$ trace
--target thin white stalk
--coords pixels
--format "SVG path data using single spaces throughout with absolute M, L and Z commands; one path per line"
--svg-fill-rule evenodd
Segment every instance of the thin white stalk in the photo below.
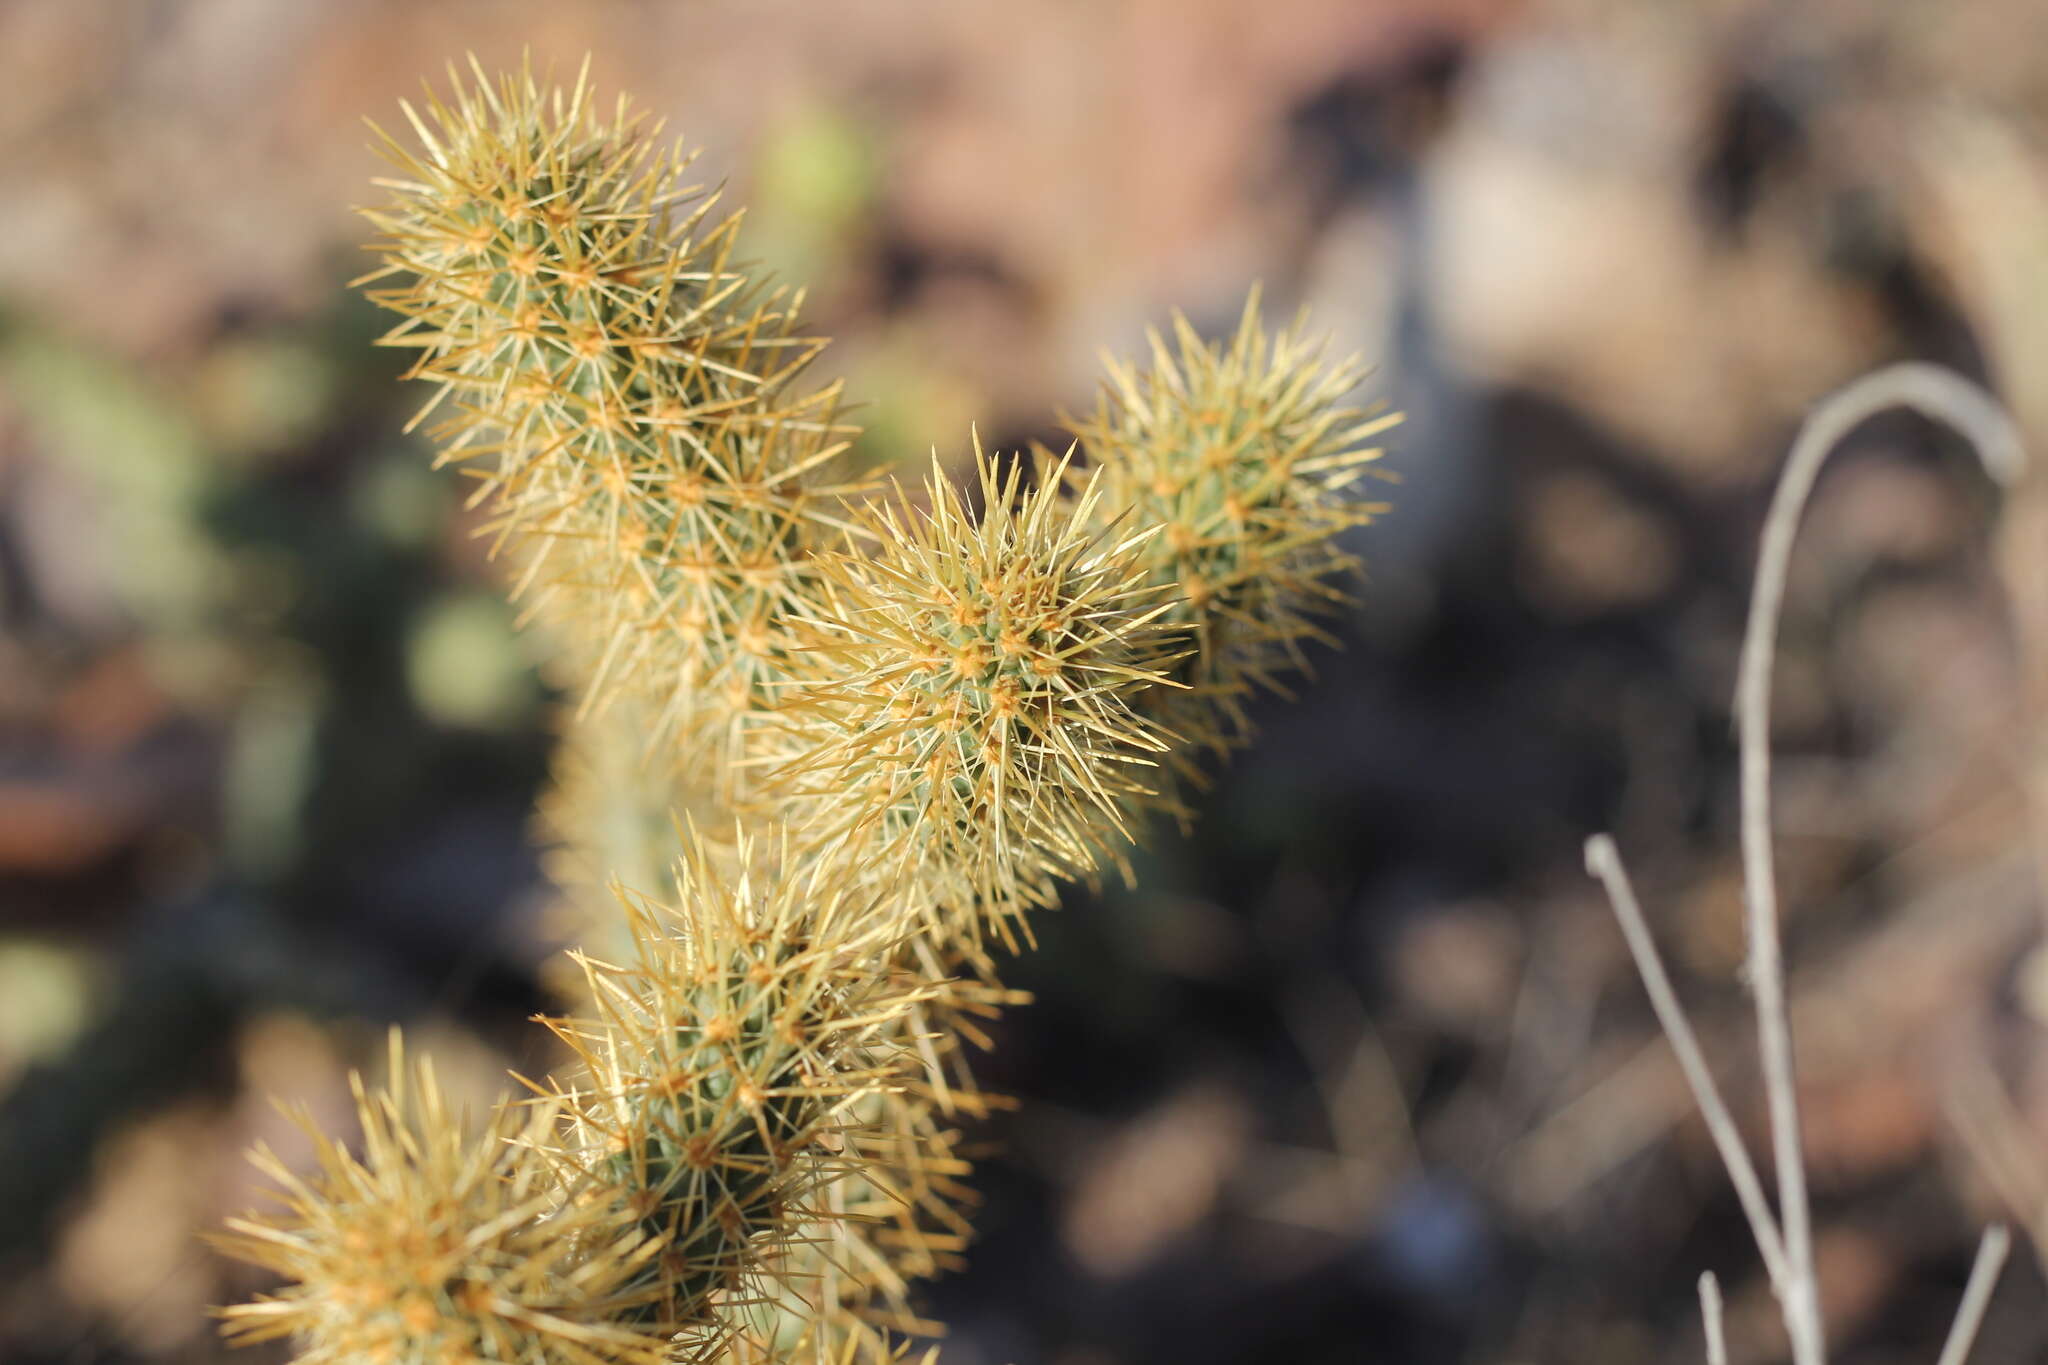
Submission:
M 2004 1225 L 1993 1225 L 1985 1229 L 1955 1320 L 1936 1365 L 1963 1365 L 1971 1350 L 2009 1250 L 2010 1236 Z
M 1819 1301 L 1780 933 L 1771 831 L 1770 774 L 1770 695 L 1776 638 L 1797 524 L 1827 455 L 1857 426 L 1881 410 L 1911 407 L 1962 432 L 1993 479 L 2010 484 L 2024 468 L 2018 429 L 1985 390 L 1940 367 L 1914 362 L 1888 367 L 1856 381 L 1818 404 L 1798 434 L 1768 512 L 1740 662 L 1735 712 L 1740 751 L 1741 826 L 1750 976 L 1779 1193 L 1776 1219 L 1666 974 L 1611 838 L 1600 834 L 1586 843 L 1587 869 L 1604 883 L 1644 984 L 1738 1193 L 1781 1306 L 1795 1365 L 1825 1365 L 1825 1334 Z M 2009 1245 L 2003 1227 L 1987 1231 L 1940 1365 L 1962 1365 Z M 1702 1312 L 1708 1323 L 1710 1362 L 1721 1365 L 1719 1286 L 1708 1275 L 1701 1279 Z
M 1604 885 L 1638 972 L 1744 1210 L 1774 1289 L 1783 1297 L 1788 1284 L 1788 1269 L 1781 1233 L 1757 1173 L 1669 978 L 1612 837 L 1601 833 L 1586 841 L 1585 856 L 1588 871 Z
M 1723 1302 L 1717 1279 L 1710 1270 L 1700 1276 L 1698 1287 L 1705 1333 L 1707 1365 L 1728 1365 L 1725 1336 Z
M 1770 768 L 1770 695 L 1776 638 L 1793 544 L 1802 512 L 1826 457 L 1852 429 L 1880 411 L 1904 405 L 1950 425 L 1968 437 L 1990 475 L 2004 482 L 2016 477 L 2024 463 L 2017 432 L 1995 400 L 1980 388 L 1937 366 L 1907 362 L 1864 376 L 1817 405 L 1796 439 L 1768 513 L 1739 668 L 1736 717 L 1740 745 L 1741 827 L 1749 947 L 1748 968 L 1755 1004 L 1788 1272 L 1783 1308 L 1796 1365 L 1822 1365 L 1825 1355 L 1786 995 L 1771 833 Z

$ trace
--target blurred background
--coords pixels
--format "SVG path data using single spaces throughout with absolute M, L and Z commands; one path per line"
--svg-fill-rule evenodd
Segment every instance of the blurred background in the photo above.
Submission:
M 819 367 L 864 399 L 869 462 L 1055 437 L 1057 411 L 1091 404 L 1100 347 L 1127 354 L 1176 306 L 1211 333 L 1230 324 L 1253 282 L 1379 364 L 1368 390 L 1399 405 L 1392 515 L 1358 535 L 1371 581 L 1335 652 L 1210 796 L 1196 839 L 1161 836 L 1134 891 L 1072 896 L 1008 979 L 1039 997 L 1007 1018 L 981 1074 L 1021 1106 L 980 1129 L 982 1208 L 970 1267 L 930 1288 L 948 1365 L 1698 1361 L 1694 1277 L 1713 1268 L 1727 1287 L 1735 1359 L 1779 1359 L 1775 1310 L 1735 1203 L 1579 853 L 1589 832 L 1614 830 L 1755 1150 L 1763 1140 L 1744 995 L 1730 694 L 1755 541 L 1774 472 L 1805 405 L 1876 363 L 1921 356 L 1991 383 L 2048 450 L 2048 10 L 2035 1 L 1646 5 L 1583 0 L 736 1 L 0 0 L 0 1272 L 0 1360 L 19 1365 L 223 1360 L 206 1308 L 263 1287 L 195 1239 L 257 1198 L 247 1145 L 306 1151 L 269 1095 L 345 1127 L 345 1079 L 399 1019 L 476 1104 L 550 1057 L 537 1029 L 551 932 L 527 812 L 546 765 L 551 706 L 450 479 L 430 473 L 379 317 L 351 291 L 376 162 L 363 127 L 469 49 L 494 69 L 532 52 L 652 106 L 748 208 L 746 251 L 811 290 L 812 327 L 839 338 Z M 1794 570 L 1777 692 L 1782 871 L 1827 1314 L 1842 1363 L 1932 1360 L 1984 1220 L 2048 1233 L 2048 960 L 2041 953 L 2048 834 L 2048 477 L 2000 498 L 1953 439 L 1905 416 L 1866 425 L 1823 478 Z M 2024 1237 L 1986 1324 L 1979 1361 L 2044 1359 L 2043 1275 Z

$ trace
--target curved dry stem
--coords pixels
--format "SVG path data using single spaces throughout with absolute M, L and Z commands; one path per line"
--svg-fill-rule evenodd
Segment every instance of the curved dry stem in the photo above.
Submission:
M 1789 1279 L 1785 1310 L 1797 1365 L 1819 1365 L 1824 1357 L 1823 1332 L 1814 1271 L 1810 1205 L 1806 1182 L 1783 965 L 1771 830 L 1770 767 L 1770 696 L 1776 637 L 1797 525 L 1825 459 L 1855 427 L 1881 411 L 1904 405 L 1951 426 L 1968 439 L 1990 475 L 2002 483 L 2016 479 L 2025 462 L 2018 433 L 1995 399 L 1980 387 L 1940 367 L 1913 361 L 1881 369 L 1845 387 L 1816 406 L 1796 439 L 1767 516 L 1739 668 L 1736 716 L 1740 747 L 1741 829 L 1749 951 L 1748 969 L 1754 996 Z
M 1770 694 L 1776 637 L 1797 525 L 1827 455 L 1857 426 L 1879 412 L 1903 405 L 1950 426 L 1967 438 L 1989 474 L 2002 484 L 2016 480 L 2025 465 L 2018 431 L 1995 399 L 1980 387 L 1940 367 L 1910 361 L 1885 368 L 1852 383 L 1817 405 L 1798 434 L 1768 512 L 1740 661 L 1735 713 L 1740 745 L 1741 826 L 1750 974 L 1779 1194 L 1776 1220 L 1666 975 L 1611 838 L 1599 835 L 1586 844 L 1588 870 L 1603 882 L 1643 980 L 1742 1202 L 1778 1298 L 1796 1365 L 1825 1365 L 1825 1337 L 1815 1270 L 1810 1206 L 1804 1166 L 1771 837 L 1770 770 Z M 1969 1349 L 2010 1240 L 2002 1228 L 1988 1230 L 1940 1365 L 1959 1365 Z M 1712 1337 L 1718 1316 L 1704 1280 L 1701 1300 Z

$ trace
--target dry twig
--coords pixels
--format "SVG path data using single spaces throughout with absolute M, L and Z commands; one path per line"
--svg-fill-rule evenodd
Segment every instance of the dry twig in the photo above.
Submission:
M 1698 1284 L 1706 1342 L 1707 1365 L 1727 1365 L 1723 1303 L 1718 1281 L 1711 1271 L 1702 1272 Z
M 2010 1236 L 2005 1226 L 1995 1225 L 1985 1230 L 1955 1319 L 1937 1365 L 1963 1365 L 1973 1344 L 1990 1298 L 2009 1250 Z
M 1820 403 L 1798 434 L 1768 513 L 1739 669 L 1736 717 L 1741 756 L 1741 824 L 1749 952 L 1748 961 L 1778 1187 L 1775 1219 L 1670 984 L 1611 838 L 1599 834 L 1586 843 L 1588 869 L 1606 888 L 1642 978 L 1741 1199 L 1781 1307 L 1795 1365 L 1824 1365 L 1826 1356 L 1803 1155 L 1771 840 L 1770 769 L 1770 694 L 1776 635 L 1796 528 L 1825 458 L 1851 430 L 1880 411 L 1904 405 L 1951 426 L 1968 438 L 1988 472 L 2002 483 L 2016 479 L 2024 463 L 2018 432 L 1994 399 L 1980 388 L 1937 366 L 1905 362 L 1865 376 Z M 1940 1365 L 1960 1365 L 1973 1339 L 2009 1241 L 2002 1228 L 1988 1229 Z M 1704 1280 L 1701 1290 L 1712 1360 L 1718 1325 Z

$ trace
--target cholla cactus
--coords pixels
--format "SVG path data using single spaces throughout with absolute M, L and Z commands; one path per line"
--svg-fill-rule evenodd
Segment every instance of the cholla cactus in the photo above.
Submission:
M 1146 555 L 1153 581 L 1175 593 L 1169 620 L 1193 631 L 1196 643 L 1181 672 L 1184 692 L 1155 694 L 1160 715 L 1191 743 L 1188 752 L 1226 749 L 1249 733 L 1242 702 L 1258 688 L 1281 690 L 1285 672 L 1306 667 L 1304 641 L 1330 641 L 1315 619 L 1346 600 L 1342 580 L 1357 567 L 1337 537 L 1386 511 L 1385 504 L 1360 500 L 1358 486 L 1383 451 L 1369 442 L 1400 420 L 1398 414 L 1344 406 L 1362 376 L 1356 363 L 1324 364 L 1321 345 L 1305 335 L 1301 322 L 1273 338 L 1262 329 L 1256 291 L 1228 343 L 1205 343 L 1182 316 L 1173 320 L 1179 356 L 1153 331 L 1149 371 L 1112 360 L 1098 409 L 1089 420 L 1066 422 L 1100 480 L 1098 506 L 1159 530 Z
M 592 702 L 624 690 L 652 700 L 655 739 L 721 733 L 762 700 L 756 685 L 776 672 L 786 608 L 805 599 L 805 559 L 835 499 L 819 474 L 846 445 L 835 386 L 797 394 L 793 381 L 822 344 L 793 334 L 799 298 L 760 287 L 729 259 L 738 218 L 711 219 L 715 198 L 681 183 L 690 158 L 662 149 L 657 130 L 621 105 L 601 117 L 581 76 L 571 90 L 546 92 L 529 75 L 492 85 L 480 72 L 474 89 L 455 81 L 453 104 L 430 98 L 426 118 L 405 109 L 426 150 L 420 155 L 384 139 L 401 178 L 393 207 L 370 212 L 386 264 L 360 283 L 403 279 L 370 297 L 405 316 L 384 343 L 422 350 L 411 376 L 436 381 L 434 436 L 475 475 L 501 535 L 529 557 L 519 583 L 568 631 Z
M 913 1282 L 958 1260 L 971 1201 L 954 1129 L 990 1107 L 965 1062 L 986 1018 L 1010 1003 L 991 943 L 1014 947 L 1062 882 L 1112 867 L 1172 802 L 1168 777 L 1243 737 L 1242 698 L 1299 657 L 1350 562 L 1334 539 L 1380 510 L 1352 496 L 1389 418 L 1342 407 L 1357 372 L 1325 365 L 1295 330 L 1269 341 L 1250 306 L 1234 341 L 1211 348 L 1181 322 L 1178 359 L 1157 342 L 1150 373 L 1118 369 L 1072 460 L 1003 463 L 975 449 L 976 499 L 934 469 L 920 497 L 856 498 L 827 469 L 847 438 L 836 387 L 797 388 L 820 343 L 798 334 L 796 297 L 765 287 L 732 261 L 735 225 L 679 181 L 686 162 L 623 106 L 600 118 L 582 77 L 565 93 L 524 74 L 493 84 L 479 75 L 412 119 L 422 150 L 388 147 L 405 172 L 378 224 L 377 300 L 405 316 L 386 341 L 422 352 L 412 374 L 434 382 L 443 458 L 471 469 L 501 543 L 525 558 L 514 587 L 548 625 L 582 701 L 548 813 L 569 878 L 611 903 L 587 927 L 612 949 L 578 954 L 581 1005 L 551 1026 L 570 1056 L 475 1135 L 450 1120 L 424 1069 L 374 1099 L 358 1082 L 363 1155 L 320 1138 L 321 1175 L 307 1181 L 267 1154 L 258 1161 L 289 1192 L 284 1213 L 238 1221 L 222 1245 L 291 1281 L 275 1296 L 225 1310 L 238 1341 L 290 1335 L 308 1362 L 623 1364 L 661 1359 L 831 1365 L 903 1359 L 899 1330 L 921 1333 Z
M 449 1112 L 428 1062 L 409 1069 L 393 1032 L 389 1089 L 372 1094 L 354 1079 L 363 1150 L 355 1157 L 299 1117 L 315 1141 L 319 1173 L 304 1180 L 263 1148 L 255 1161 L 287 1191 L 284 1213 L 232 1220 L 217 1244 L 238 1257 L 275 1270 L 291 1281 L 279 1295 L 225 1309 L 225 1331 L 239 1344 L 293 1336 L 309 1365 L 403 1365 L 407 1362 L 502 1361 L 541 1365 L 602 1361 L 625 1365 L 666 1359 L 668 1334 L 628 1324 L 645 1317 L 653 1299 L 636 1288 L 659 1245 L 643 1237 L 614 1203 L 584 1197 L 535 1151 L 554 1125 L 546 1112 L 524 1122 L 516 1110 L 502 1109 L 483 1132 L 472 1131 Z
M 979 910 L 1003 929 L 1021 907 L 1047 898 L 1054 879 L 1083 876 L 1128 841 L 1155 787 L 1145 780 L 1170 741 L 1138 704 L 1149 690 L 1171 686 L 1166 673 L 1181 646 L 1160 622 L 1170 605 L 1147 578 L 1142 553 L 1153 530 L 1114 524 L 1091 480 L 1070 500 L 1055 480 L 1021 492 L 1018 466 L 1003 472 L 976 446 L 975 459 L 984 511 L 978 520 L 935 464 L 920 509 L 883 505 L 869 514 L 873 553 L 830 558 L 802 669 L 806 681 L 788 707 L 795 756 L 783 762 L 772 786 L 816 846 L 855 849 L 871 842 L 883 878 L 925 900 L 932 934 L 974 939 Z
M 863 1125 L 857 1102 L 905 1084 L 907 1016 L 933 989 L 874 970 L 893 956 L 892 928 L 822 863 L 757 881 L 751 872 L 729 880 L 697 856 L 680 865 L 674 904 L 624 898 L 636 954 L 621 967 L 578 956 L 589 982 L 590 1016 L 549 1023 L 578 1059 L 560 1078 L 567 1119 L 560 1150 L 574 1175 L 615 1196 L 663 1250 L 644 1267 L 656 1319 L 689 1321 L 702 1316 L 706 1299 L 754 1270 L 773 1270 L 785 1250 L 786 1229 L 816 1209 L 812 1196 L 837 1176 L 836 1160 Z

